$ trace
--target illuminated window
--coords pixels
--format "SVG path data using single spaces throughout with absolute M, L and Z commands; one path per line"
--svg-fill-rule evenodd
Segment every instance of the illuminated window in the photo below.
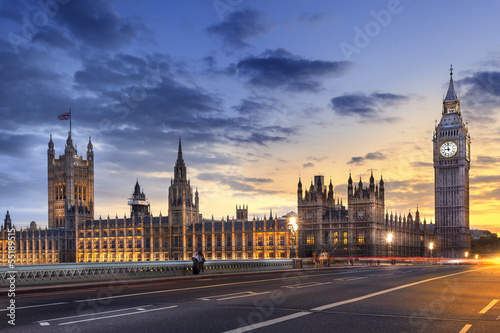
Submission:
M 365 243 L 365 240 L 364 235 L 360 235 L 359 237 L 358 235 L 358 243 L 363 244 Z
M 268 234 L 268 245 L 270 246 L 274 246 L 274 235 L 272 234 Z
M 306 240 L 306 244 L 309 245 L 314 245 L 315 242 L 314 235 L 312 232 L 309 232 L 307 235 Z

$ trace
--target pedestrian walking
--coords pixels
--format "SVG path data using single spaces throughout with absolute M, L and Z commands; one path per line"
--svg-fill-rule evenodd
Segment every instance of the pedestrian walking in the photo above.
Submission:
M 193 264 L 192 271 L 193 269 L 193 275 L 197 275 L 199 272 L 199 261 L 198 254 L 195 252 L 192 258 Z
M 198 260 L 199 272 L 202 273 L 204 272 L 204 265 L 205 261 L 206 261 L 204 256 L 201 250 L 199 250 L 198 253 Z

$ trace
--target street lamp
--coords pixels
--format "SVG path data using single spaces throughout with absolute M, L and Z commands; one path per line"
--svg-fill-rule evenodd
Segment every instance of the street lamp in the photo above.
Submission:
M 290 231 L 292 238 L 291 236 L 292 245 L 290 253 L 290 258 L 296 258 L 296 251 L 294 245 L 295 236 L 298 229 L 298 224 L 296 223 L 296 219 L 295 217 L 291 217 L 289 222 L 287 226 L 289 231 Z
M 432 259 L 433 256 L 433 252 L 434 244 L 432 241 L 429 245 L 430 253 Z
M 388 251 L 388 256 L 391 257 L 391 249 L 392 251 L 391 245 L 393 238 L 393 234 L 391 231 L 389 234 L 388 232 L 386 239 L 388 247 L 387 253 Z M 391 260 L 391 264 L 393 264 L 392 259 Z
M 466 251 L 465 254 L 465 258 L 467 259 L 469 255 L 469 252 Z

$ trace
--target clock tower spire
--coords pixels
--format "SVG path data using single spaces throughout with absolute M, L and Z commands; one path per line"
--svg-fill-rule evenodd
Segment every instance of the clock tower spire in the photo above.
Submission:
M 433 139 L 433 147 L 435 178 L 435 193 L 436 251 L 442 256 L 455 258 L 464 256 L 466 252 L 470 252 L 469 207 L 469 180 L 470 158 L 470 137 L 467 126 L 465 125 L 460 112 L 460 103 L 455 90 L 453 80 L 453 68 L 450 67 L 450 80 L 448 90 L 443 102 L 442 117 L 434 132 Z

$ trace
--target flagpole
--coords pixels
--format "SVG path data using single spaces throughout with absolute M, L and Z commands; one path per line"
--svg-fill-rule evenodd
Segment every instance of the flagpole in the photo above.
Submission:
M 71 138 L 71 117 L 72 119 L 71 114 L 71 107 L 69 108 L 70 118 L 69 116 L 70 120 L 70 135 L 69 135 Z

